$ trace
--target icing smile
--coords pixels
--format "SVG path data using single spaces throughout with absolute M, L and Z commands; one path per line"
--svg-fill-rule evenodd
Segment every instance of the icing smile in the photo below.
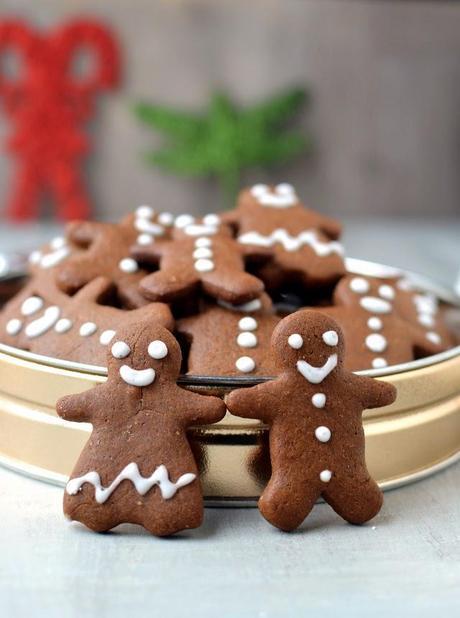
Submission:
M 333 353 L 321 367 L 315 367 L 303 360 L 299 360 L 296 365 L 299 372 L 307 381 L 313 384 L 319 384 L 336 368 L 338 360 L 337 355 Z
M 142 370 L 136 370 L 132 368 L 127 365 L 122 365 L 119 371 L 120 375 L 124 382 L 132 386 L 139 387 L 145 387 L 151 385 L 154 381 L 156 376 L 154 368 L 149 368 Z

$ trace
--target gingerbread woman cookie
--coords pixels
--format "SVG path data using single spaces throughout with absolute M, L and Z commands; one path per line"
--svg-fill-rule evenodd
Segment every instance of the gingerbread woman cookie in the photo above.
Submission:
M 63 419 L 79 422 L 91 422 L 94 431 L 82 452 L 65 490 L 64 511 L 68 518 L 79 521 L 94 531 L 107 531 L 121 523 L 127 522 L 141 525 L 155 535 L 164 536 L 186 529 L 198 527 L 203 519 L 203 501 L 197 467 L 186 433 L 187 427 L 218 422 L 225 414 L 225 405 L 219 398 L 200 395 L 179 388 L 176 384 L 181 362 L 180 348 L 172 334 L 161 327 L 144 321 L 119 332 L 113 342 L 108 355 L 108 382 L 83 393 L 62 398 L 57 405 L 57 412 Z
M 209 302 L 204 304 L 199 314 L 178 321 L 175 329 L 186 338 L 190 345 L 188 357 L 188 373 L 196 375 L 221 376 L 250 375 L 274 375 L 275 368 L 270 349 L 270 341 L 273 330 L 280 319 L 274 312 L 270 298 L 264 293 L 260 298 L 237 306 Z
M 410 361 L 420 356 L 426 356 L 440 352 L 443 348 L 438 338 L 433 338 L 420 324 L 409 322 L 400 315 L 395 307 L 395 302 L 399 291 L 387 280 L 364 276 L 348 275 L 339 282 L 334 292 L 334 307 L 322 308 L 322 311 L 336 320 L 343 330 L 347 349 L 345 364 L 349 370 L 377 369 Z
M 238 243 L 248 246 L 272 249 L 274 258 L 257 270 L 257 274 L 263 279 L 268 289 L 276 289 L 289 281 L 309 288 L 330 286 L 345 272 L 343 260 L 343 247 L 335 240 L 340 236 L 341 227 L 337 222 L 306 208 L 299 200 L 292 186 L 286 183 L 275 186 L 257 185 L 243 191 L 239 196 L 237 209 L 222 216 L 222 220 L 236 228 Z
M 272 348 L 279 367 L 279 378 L 251 388 L 232 391 L 226 399 L 227 406 L 233 415 L 261 420 L 268 425 L 272 476 L 259 501 L 259 510 L 268 521 L 282 530 L 290 531 L 300 526 L 320 496 L 342 517 L 351 523 L 362 524 L 375 516 L 381 508 L 383 496 L 375 481 L 370 477 L 365 460 L 365 441 L 362 420 L 362 410 L 390 405 L 395 399 L 396 391 L 391 384 L 346 372 L 343 367 L 344 339 L 341 330 L 332 319 L 318 312 L 303 309 L 287 317 L 280 322 L 273 333 Z
M 46 274 L 33 279 L 16 297 L 9 302 L 0 316 L 0 339 L 3 343 L 40 354 L 57 358 L 104 366 L 107 348 L 119 329 L 147 320 L 169 329 L 173 329 L 174 321 L 169 307 L 162 303 L 153 303 L 135 310 L 123 310 L 110 305 L 116 290 L 114 285 L 105 277 L 98 277 L 83 287 L 73 296 L 68 296 L 55 287 L 54 280 Z

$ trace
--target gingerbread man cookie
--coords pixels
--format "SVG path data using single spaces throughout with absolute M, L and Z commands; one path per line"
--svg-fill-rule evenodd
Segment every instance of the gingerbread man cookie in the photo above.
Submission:
M 91 422 L 94 431 L 82 452 L 65 490 L 64 511 L 68 518 L 79 521 L 95 531 L 107 531 L 121 523 L 127 522 L 141 525 L 155 535 L 164 536 L 186 529 L 198 527 L 203 519 L 203 501 L 197 467 L 186 433 L 187 427 L 218 422 L 225 414 L 225 405 L 219 398 L 200 395 L 179 388 L 176 384 L 181 362 L 181 352 L 177 342 L 170 332 L 146 321 L 119 332 L 113 341 L 108 356 L 108 382 L 83 393 L 62 398 L 57 405 L 57 412 L 63 419 L 79 422 Z
M 334 307 L 320 309 L 325 313 L 335 319 L 343 329 L 347 350 L 345 365 L 349 370 L 378 369 L 397 364 L 410 361 L 419 356 L 426 356 L 440 352 L 443 348 L 439 339 L 428 333 L 420 324 L 409 322 L 399 314 L 394 304 L 398 296 L 398 289 L 387 280 L 364 276 L 348 275 L 339 282 L 334 292 Z
M 260 298 L 241 305 L 232 306 L 227 303 L 206 303 L 199 314 L 179 320 L 176 325 L 176 330 L 187 338 L 190 345 L 188 357 L 188 373 L 196 375 L 221 376 L 248 375 L 274 375 L 275 368 L 270 349 L 270 341 L 273 330 L 280 319 L 274 312 L 270 298 L 264 293 Z
M 280 321 L 273 334 L 272 348 L 278 364 L 279 378 L 251 388 L 232 391 L 225 402 L 232 414 L 246 418 L 260 419 L 268 425 L 272 476 L 259 501 L 259 510 L 268 521 L 282 530 L 290 531 L 300 526 L 320 496 L 342 517 L 351 523 L 362 524 L 375 516 L 381 508 L 383 496 L 375 481 L 370 477 L 365 460 L 365 441 L 362 420 L 363 409 L 387 406 L 395 400 L 396 390 L 391 384 L 346 372 L 343 367 L 344 339 L 341 330 L 332 319 L 318 312 L 301 310 Z
M 343 247 L 335 240 L 340 236 L 341 227 L 337 222 L 306 208 L 299 200 L 292 186 L 285 183 L 276 186 L 258 185 L 243 191 L 239 196 L 237 208 L 223 216 L 221 220 L 236 227 L 238 243 L 248 246 L 272 249 L 274 256 L 272 260 L 257 270 L 257 274 L 263 279 L 269 289 L 276 289 L 288 281 L 300 284 L 308 288 L 332 285 L 345 271 L 343 260 Z
M 147 320 L 165 327 L 169 329 L 173 329 L 174 321 L 169 307 L 162 303 L 152 303 L 135 310 L 123 310 L 110 305 L 116 290 L 114 285 L 105 277 L 98 277 L 83 287 L 73 296 L 68 296 L 56 288 L 53 278 L 43 275 L 33 279 L 15 298 L 10 301 L 0 316 L 0 339 L 3 343 L 40 354 L 61 359 L 100 365 L 105 365 L 107 347 L 119 329 Z

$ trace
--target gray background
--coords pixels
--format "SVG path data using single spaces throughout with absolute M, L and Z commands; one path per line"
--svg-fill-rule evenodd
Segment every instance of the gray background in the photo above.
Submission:
M 156 140 L 140 126 L 130 111 L 130 104 L 140 98 L 198 110 L 204 106 L 213 87 L 224 87 L 241 103 L 252 103 L 292 84 L 307 84 L 312 90 L 313 102 L 303 121 L 304 129 L 312 132 L 318 144 L 315 155 L 286 168 L 272 171 L 271 179 L 294 181 L 303 197 L 317 208 L 337 215 L 372 214 L 458 216 L 460 209 L 460 8 L 456 2 L 420 2 L 317 0 L 242 1 L 90 0 L 1 0 L 2 16 L 26 16 L 32 24 L 49 28 L 75 14 L 89 13 L 102 17 L 119 34 L 124 54 L 124 78 L 121 90 L 103 97 L 98 106 L 95 149 L 88 166 L 89 182 L 97 216 L 115 217 L 141 202 L 151 202 L 171 211 L 214 211 L 222 205 L 216 186 L 207 180 L 179 180 L 143 165 L 139 154 Z M 8 193 L 12 167 L 6 156 L 0 156 L 0 214 Z M 246 180 L 251 182 L 264 177 L 254 172 Z M 0 128 L 3 142 L 7 130 L 4 122 Z

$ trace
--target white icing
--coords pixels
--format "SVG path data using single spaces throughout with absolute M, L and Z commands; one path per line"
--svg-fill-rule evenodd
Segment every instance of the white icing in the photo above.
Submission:
M 350 282 L 350 289 L 354 292 L 360 294 L 364 294 L 368 292 L 370 288 L 370 286 L 369 282 L 365 279 L 361 277 L 354 277 Z
M 301 335 L 297 333 L 294 333 L 289 336 L 288 340 L 288 344 L 291 348 L 295 349 L 299 349 L 302 347 L 303 343 L 303 339 Z
M 168 349 L 166 345 L 163 341 L 159 340 L 155 340 L 150 343 L 148 347 L 148 354 L 153 358 L 158 360 L 165 358 L 168 354 Z
M 83 337 L 87 337 L 92 335 L 96 332 L 97 328 L 97 325 L 93 322 L 86 322 L 81 325 L 81 326 L 79 330 L 79 334 Z
M 210 238 L 206 237 L 196 238 L 194 245 L 195 243 L 195 247 L 200 248 L 205 247 L 209 247 L 212 245 L 212 241 Z
M 54 250 L 59 249 L 65 246 L 66 244 L 66 239 L 63 237 L 57 237 L 51 240 L 50 244 L 51 248 L 56 249 Z
M 252 187 L 251 193 L 258 201 L 263 206 L 278 208 L 286 208 L 294 205 L 298 203 L 298 198 L 292 185 L 285 183 L 277 185 L 272 191 L 269 186 L 263 184 L 259 184 Z
M 37 312 L 43 308 L 44 303 L 43 299 L 37 296 L 31 296 L 24 301 L 21 306 L 21 311 L 22 315 L 27 316 L 32 315 Z
M 205 259 L 212 258 L 213 256 L 213 252 L 210 248 L 206 247 L 197 247 L 193 253 L 193 258 L 197 260 L 198 259 Z
M 380 296 L 385 299 L 388 300 L 394 300 L 395 296 L 395 293 L 394 288 L 389 285 L 385 284 L 380 286 L 378 291 Z
M 284 229 L 276 229 L 269 235 L 263 235 L 255 231 L 248 232 L 238 237 L 238 243 L 266 247 L 271 247 L 277 243 L 281 244 L 286 251 L 296 251 L 300 249 L 304 246 L 308 246 L 320 257 L 327 257 L 334 253 L 341 256 L 344 252 L 343 246 L 338 241 L 325 241 L 319 240 L 317 233 L 313 230 L 305 230 L 296 236 L 292 236 Z
M 331 431 L 328 427 L 324 426 L 320 426 L 315 429 L 315 435 L 318 441 L 325 443 L 329 441 L 331 437 Z
M 426 338 L 431 342 L 435 344 L 440 344 L 441 342 L 441 338 L 439 334 L 435 332 L 429 332 L 426 334 Z
M 319 384 L 336 368 L 338 361 L 337 354 L 332 354 L 327 360 L 322 367 L 314 367 L 304 360 L 298 360 L 296 364 L 298 372 L 309 382 L 313 384 Z
M 171 226 L 174 222 L 174 216 L 172 213 L 168 212 L 163 212 L 158 215 L 158 219 L 159 223 L 165 226 Z
M 175 482 L 171 482 L 167 468 L 163 465 L 158 466 L 150 477 L 144 477 L 141 475 L 137 464 L 133 462 L 127 465 L 113 481 L 108 487 L 103 487 L 98 473 L 94 471 L 88 473 L 83 476 L 71 480 L 67 483 L 66 490 L 69 495 L 76 495 L 85 483 L 93 485 L 95 489 L 95 500 L 100 504 L 104 503 L 124 480 L 128 480 L 132 482 L 138 493 L 143 496 L 154 486 L 159 486 L 162 498 L 166 500 L 172 498 L 180 488 L 190 484 L 196 479 L 196 475 L 192 473 L 187 473 L 183 475 Z
M 246 356 L 241 356 L 243 357 L 238 358 L 235 364 L 237 369 L 241 372 L 246 373 L 252 372 L 254 370 L 256 365 L 254 360 L 250 357 Z
M 237 337 L 237 344 L 241 347 L 247 348 L 251 348 L 256 347 L 258 342 L 257 337 L 254 333 L 250 332 L 241 332 Z
M 428 328 L 433 327 L 435 323 L 435 321 L 432 314 L 430 313 L 420 313 L 418 316 L 418 321 L 424 326 Z
M 149 219 L 153 217 L 155 213 L 155 211 L 151 206 L 147 205 L 141 205 L 136 209 L 135 213 L 138 218 L 140 218 Z
M 413 301 L 416 307 L 416 310 L 421 313 L 429 313 L 435 315 L 438 309 L 438 302 L 436 298 L 432 295 L 425 294 L 423 295 L 419 294 L 414 296 Z
M 72 327 L 73 323 L 70 319 L 66 318 L 62 318 L 57 321 L 57 322 L 54 327 L 54 329 L 57 333 L 62 334 L 69 331 Z
M 248 316 L 241 318 L 238 323 L 238 326 L 240 330 L 248 331 L 252 331 L 257 329 L 258 328 L 258 324 L 256 319 L 252 317 Z
M 194 264 L 195 269 L 199 272 L 209 272 L 213 270 L 214 270 L 214 263 L 212 260 L 206 259 L 198 259 Z
M 164 233 L 164 228 L 160 225 L 156 223 L 152 222 L 147 219 L 143 218 L 139 218 L 135 220 L 135 228 L 140 232 L 154 236 L 162 236 Z
M 183 228 L 184 233 L 190 236 L 211 236 L 216 234 L 219 229 L 215 226 L 200 224 L 190 224 Z
M 28 338 L 34 338 L 42 335 L 52 328 L 58 320 L 60 316 L 61 310 L 56 306 L 51 306 L 46 309 L 43 315 L 39 318 L 28 324 L 25 330 L 25 333 Z
M 184 228 L 195 223 L 195 217 L 189 214 L 181 214 L 176 218 L 174 223 L 175 227 L 180 228 Z
M 385 300 L 381 299 L 377 297 L 366 296 L 360 299 L 360 303 L 361 307 L 370 312 L 381 314 L 386 314 L 391 313 L 392 309 L 392 305 Z
M 337 346 L 338 342 L 338 334 L 335 330 L 331 330 L 324 333 L 323 332 L 322 338 L 324 342 L 327 346 L 333 347 Z
M 138 269 L 138 263 L 132 258 L 128 257 L 123 259 L 119 262 L 119 268 L 124 272 L 129 273 L 133 273 L 137 271 Z
M 137 370 L 127 365 L 120 366 L 119 374 L 123 381 L 132 386 L 139 387 L 145 387 L 150 385 L 154 382 L 155 378 L 155 370 L 152 368 L 148 368 L 141 370 Z
M 137 237 L 137 242 L 138 244 L 143 246 L 151 244 L 154 240 L 153 236 L 149 234 L 145 233 L 141 234 Z
M 233 311 L 244 312 L 251 312 L 260 310 L 262 306 L 262 303 L 260 299 L 256 299 L 249 301 L 245 303 L 235 305 L 226 301 L 218 299 L 218 304 L 223 307 Z
M 213 226 L 215 227 L 220 225 L 220 218 L 217 214 L 211 213 L 204 216 L 203 219 L 204 224 L 208 226 Z
M 114 336 L 115 336 L 116 332 L 115 330 L 106 330 L 101 333 L 99 340 L 100 344 L 106 346 L 112 341 Z
M 312 397 L 311 401 L 313 405 L 317 408 L 321 409 L 325 407 L 326 401 L 326 395 L 323 393 L 315 393 Z
M 67 258 L 70 253 L 70 249 L 66 246 L 63 247 L 45 255 L 40 259 L 40 266 L 44 269 L 50 268 L 55 266 Z
M 379 353 L 384 351 L 387 347 L 387 339 L 382 335 L 378 333 L 372 333 L 366 337 L 365 342 L 367 348 L 373 352 Z
M 372 362 L 372 366 L 377 369 L 386 367 L 388 363 L 387 362 L 384 358 L 378 357 L 379 358 L 374 358 Z
M 28 259 L 31 264 L 38 264 L 40 261 L 42 257 L 42 255 L 41 251 L 37 250 L 35 250 L 30 254 Z
M 23 324 L 21 320 L 15 318 L 10 320 L 9 320 L 7 324 L 6 325 L 6 330 L 7 334 L 12 336 L 16 335 L 21 331 L 22 327 Z
M 368 327 L 372 330 L 381 330 L 383 326 L 382 320 L 376 316 L 372 316 L 374 317 L 369 318 L 367 322 Z
M 129 345 L 123 341 L 118 341 L 113 344 L 111 349 L 111 353 L 114 358 L 121 359 L 126 358 L 131 352 Z
M 322 471 L 321 472 L 319 476 L 319 477 L 321 481 L 326 483 L 330 482 L 330 481 L 332 477 L 332 472 L 329 470 L 326 469 Z

